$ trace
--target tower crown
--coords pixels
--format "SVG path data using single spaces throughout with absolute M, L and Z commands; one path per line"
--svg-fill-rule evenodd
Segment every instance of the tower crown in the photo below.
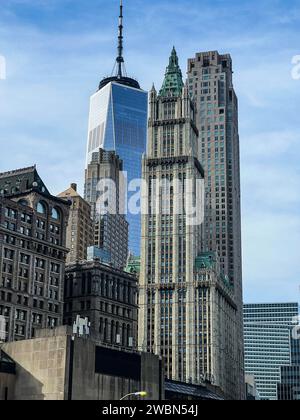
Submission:
M 166 70 L 164 81 L 161 89 L 159 93 L 160 96 L 180 96 L 182 92 L 184 86 L 182 72 L 180 68 L 177 53 L 174 46 L 169 59 L 169 64 Z
M 100 82 L 99 86 L 99 90 L 106 86 L 108 83 L 113 82 L 138 89 L 140 89 L 139 83 L 134 79 L 127 77 L 124 58 L 123 54 L 124 48 L 124 40 L 123 31 L 124 27 L 123 22 L 123 17 L 124 19 L 123 12 L 124 7 L 123 4 L 123 0 L 120 0 L 120 8 L 118 30 L 118 55 L 116 59 L 114 68 L 111 76 L 105 78 Z

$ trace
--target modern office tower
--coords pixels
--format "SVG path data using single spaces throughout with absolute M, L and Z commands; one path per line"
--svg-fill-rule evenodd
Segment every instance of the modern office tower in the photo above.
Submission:
M 94 152 L 98 152 L 99 148 L 109 151 L 115 151 L 123 162 L 123 169 L 127 174 L 128 185 L 132 180 L 141 179 L 141 168 L 142 156 L 146 149 L 147 117 L 147 92 L 141 90 L 139 83 L 135 80 L 126 76 L 123 54 L 123 7 L 121 3 L 119 34 L 118 56 L 116 62 L 116 73 L 111 77 L 103 79 L 100 84 L 97 92 L 91 97 L 90 105 L 86 169 L 92 160 Z M 140 255 L 140 241 L 141 229 L 140 214 L 134 214 L 128 210 L 127 218 L 129 225 L 129 251 L 136 255 Z M 128 195 L 129 200 L 133 197 L 137 190 L 137 185 L 131 185 Z M 93 188 L 97 188 L 96 184 Z
M 233 86 L 232 71 L 232 61 L 230 55 L 221 55 L 216 51 L 197 53 L 195 57 L 188 60 L 188 81 L 190 94 L 196 103 L 196 122 L 199 132 L 200 161 L 205 171 L 205 186 L 206 190 L 205 207 L 205 224 L 203 246 L 204 251 L 217 251 L 221 259 L 221 268 L 223 272 L 229 279 L 234 288 L 238 310 L 239 329 L 237 333 L 240 373 L 239 387 L 242 396 L 244 391 L 243 352 L 243 334 L 242 317 L 243 311 L 242 278 L 241 226 L 240 177 L 240 163 L 238 117 L 238 102 Z
M 292 365 L 288 366 L 282 366 L 280 370 L 280 382 L 277 387 L 278 399 L 280 401 L 291 401 L 300 400 L 300 365 Z
M 298 303 L 282 303 L 280 304 L 252 304 L 244 305 L 245 366 L 245 370 L 247 374 L 254 375 L 256 381 L 259 394 L 261 399 L 266 400 L 277 400 L 277 385 L 280 381 L 280 367 L 291 365 L 291 331 L 294 326 L 294 320 L 299 314 Z
M 116 268 L 123 269 L 126 265 L 128 254 L 128 223 L 124 215 L 124 207 L 126 198 L 126 194 L 124 190 L 124 180 L 122 171 L 123 167 L 123 163 L 113 151 L 107 152 L 100 148 L 92 154 L 91 162 L 88 165 L 85 174 L 85 196 L 92 209 L 92 217 L 94 221 L 94 238 L 93 245 L 106 253 L 110 254 L 111 265 Z
M 68 218 L 69 206 L 65 201 L 51 195 L 38 174 L 35 167 L 31 167 L 0 174 L 0 315 L 5 317 L 6 325 L 6 341 L 14 341 L 33 337 L 36 329 L 51 327 L 62 324 L 63 308 L 63 292 L 65 261 L 67 252 L 66 245 L 66 230 Z
M 67 265 L 66 269 L 65 292 L 65 305 L 64 320 L 67 325 L 72 325 L 76 319 L 77 315 L 88 319 L 91 324 L 91 332 L 98 340 L 110 346 L 118 346 L 130 349 L 137 348 L 137 277 L 96 261 L 85 261 Z
M 142 195 L 143 208 L 142 221 L 142 249 L 140 270 L 138 260 L 130 259 L 128 269 L 132 272 L 140 272 L 139 285 L 139 348 L 162 356 L 164 360 L 166 377 L 171 380 L 197 384 L 206 380 L 221 388 L 226 398 L 239 398 L 236 385 L 238 377 L 238 364 L 235 337 L 237 308 L 234 300 L 233 289 L 227 278 L 221 273 L 217 253 L 202 253 L 201 247 L 204 201 L 204 172 L 199 162 L 198 143 L 198 131 L 195 124 L 195 110 L 187 89 L 184 86 L 176 52 L 173 48 L 162 88 L 158 94 L 154 87 L 149 95 L 148 149 L 143 161 L 143 180 L 148 184 Z M 195 204 L 199 218 L 192 220 L 188 202 Z
M 58 195 L 59 198 L 67 200 L 70 206 L 70 210 L 67 230 L 66 243 L 67 248 L 70 250 L 67 256 L 67 263 L 83 260 L 87 260 L 87 250 L 94 242 L 94 234 L 93 222 L 91 218 L 91 206 L 81 197 L 77 191 L 77 184 L 71 184 L 71 186 L 65 191 Z
M 298 319 L 297 326 L 295 326 L 294 330 L 296 337 L 294 337 L 294 334 L 291 334 L 291 365 L 287 366 L 282 366 L 280 369 L 280 382 L 277 386 L 278 400 L 282 401 L 289 400 L 300 400 L 300 342 L 299 331 L 300 333 L 299 320 L 299 316 Z

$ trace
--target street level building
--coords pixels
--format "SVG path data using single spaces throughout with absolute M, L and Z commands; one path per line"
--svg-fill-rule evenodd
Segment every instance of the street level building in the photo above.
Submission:
M 80 337 L 72 335 L 72 328 L 66 327 L 62 327 L 51 330 L 39 330 L 35 339 L 3 344 L 0 355 L 0 400 L 46 400 L 117 401 L 128 394 L 140 391 L 147 391 L 146 400 L 160 400 L 164 398 L 164 380 L 161 360 L 157 356 L 145 353 L 112 349 L 100 343 L 93 337 Z M 2 360 L 6 363 L 4 372 Z
M 72 326 L 78 314 L 83 318 L 88 318 L 91 325 L 91 332 L 94 334 L 98 341 L 109 346 L 118 348 L 131 349 L 137 348 L 137 280 L 135 276 L 129 274 L 95 260 L 93 261 L 85 261 L 70 264 L 66 267 L 65 290 L 65 307 L 64 320 L 66 324 Z

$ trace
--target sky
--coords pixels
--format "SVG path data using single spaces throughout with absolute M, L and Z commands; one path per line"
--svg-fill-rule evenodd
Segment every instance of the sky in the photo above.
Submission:
M 300 301 L 300 119 L 299 114 L 300 80 L 292 76 L 292 58 L 300 54 L 300 0 L 171 0 L 125 0 L 125 56 L 128 75 L 137 78 L 144 89 L 149 91 L 153 82 L 160 87 L 171 50 L 174 44 L 179 56 L 182 69 L 185 74 L 187 59 L 194 56 L 196 52 L 215 50 L 232 55 L 234 68 L 234 86 L 239 99 L 239 114 L 241 155 L 244 302 L 269 302 Z M 0 81 L 0 172 L 37 164 L 39 173 L 52 193 L 56 194 L 66 189 L 71 182 L 77 182 L 81 190 L 83 185 L 89 102 L 89 98 L 96 90 L 100 80 L 111 73 L 116 55 L 116 39 L 118 8 L 118 0 L 0 0 L 0 80 L 3 56 L 6 63 L 6 79 Z

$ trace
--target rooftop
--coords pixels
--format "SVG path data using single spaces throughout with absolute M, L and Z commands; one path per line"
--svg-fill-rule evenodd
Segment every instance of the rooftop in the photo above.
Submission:
M 18 169 L 2 173 L 0 173 L 0 196 L 9 197 L 18 194 L 28 192 L 34 190 L 40 192 L 49 196 L 51 195 L 39 175 L 36 169 L 36 166 L 32 166 L 26 168 Z

